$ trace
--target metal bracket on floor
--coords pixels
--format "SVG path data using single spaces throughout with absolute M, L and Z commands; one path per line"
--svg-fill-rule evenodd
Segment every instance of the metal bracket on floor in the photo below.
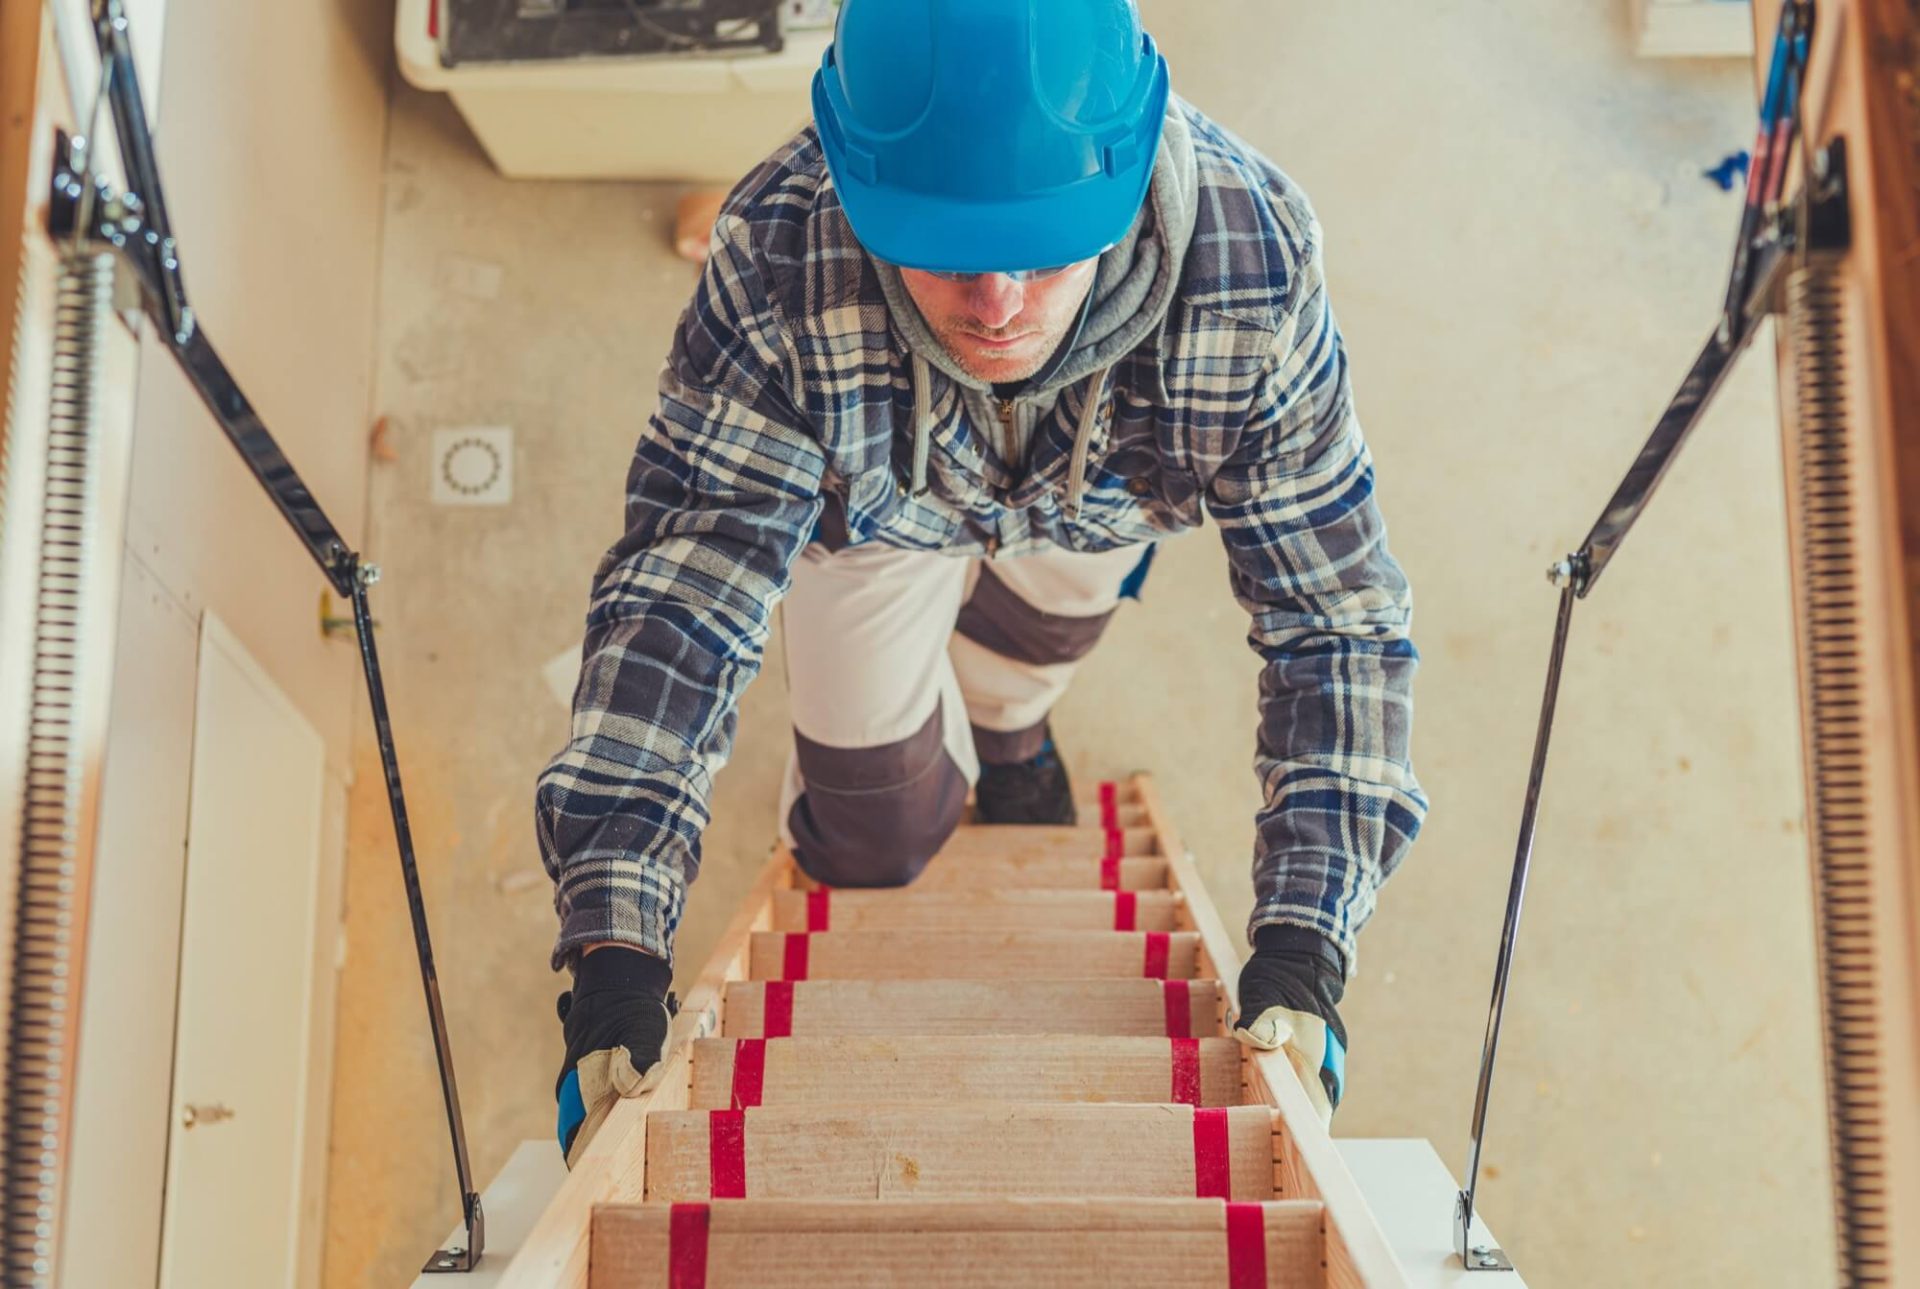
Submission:
M 437 1252 L 424 1269 L 428 1272 L 473 1271 L 484 1253 L 484 1217 L 473 1179 L 422 892 L 366 594 L 380 572 L 350 548 L 280 448 L 195 319 L 183 282 L 180 259 L 167 215 L 153 139 L 147 123 L 122 0 L 95 0 L 93 20 L 101 63 L 100 92 L 110 110 L 127 183 L 119 191 L 93 170 L 94 140 L 57 131 L 47 230 L 58 243 L 111 253 L 139 287 L 138 309 L 149 319 L 217 423 L 327 579 L 334 593 L 350 603 L 383 770 L 452 1145 L 466 1231 L 465 1242 Z

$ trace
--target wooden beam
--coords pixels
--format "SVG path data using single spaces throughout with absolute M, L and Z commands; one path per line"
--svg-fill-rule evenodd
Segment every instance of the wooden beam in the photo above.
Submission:
M 774 931 L 932 930 L 961 931 L 1028 929 L 1168 931 L 1174 929 L 1173 907 L 1177 897 L 1168 891 L 1036 890 L 1020 891 L 968 890 L 933 893 L 913 887 L 896 890 L 787 891 L 776 893 Z
M 792 883 L 792 860 L 783 850 L 768 859 L 687 996 L 676 1022 L 662 1079 L 653 1091 L 617 1104 L 503 1274 L 498 1289 L 586 1289 L 593 1206 L 601 1203 L 641 1199 L 644 1189 L 647 1114 L 651 1109 L 680 1110 L 689 1106 L 691 1045 L 700 1036 L 718 1032 L 725 983 L 745 976 L 748 937 L 771 921 L 773 893 Z
M 1276 1108 L 1277 1157 L 1282 1175 L 1292 1178 L 1294 1189 L 1283 1192 L 1289 1198 L 1319 1199 L 1326 1205 L 1327 1284 L 1340 1287 L 1405 1285 L 1408 1277 L 1283 1053 L 1247 1050 L 1245 1075 L 1248 1098 Z M 1220 919 L 1189 854 L 1181 844 L 1161 804 L 1156 786 L 1148 776 L 1136 775 L 1132 784 L 1155 826 L 1162 852 L 1169 857 L 1169 885 L 1188 896 L 1181 908 L 1201 941 L 1199 970 L 1210 970 L 1219 979 L 1226 1008 L 1237 1011 L 1237 980 L 1241 962 L 1236 942 Z
M 1155 1285 L 1159 1289 L 1216 1289 L 1223 1285 L 1316 1286 L 1323 1282 L 1320 1204 L 1293 1202 L 1228 1207 L 1215 1200 L 1045 1200 L 812 1202 L 743 1200 L 696 1206 L 608 1206 L 596 1215 L 593 1246 L 594 1285 L 630 1289 L 698 1283 L 709 1289 L 759 1289 L 770 1284 L 858 1289 L 911 1285 L 918 1289 L 977 1289 L 992 1285 L 1044 1285 L 1054 1289 L 1106 1289 L 1117 1284 Z
M 1807 814 L 1840 1274 L 1847 1284 L 1894 1285 L 1920 1281 L 1920 250 L 1920 14 L 1908 0 L 1818 3 L 1801 111 L 1806 141 L 1791 153 L 1786 192 L 1801 188 L 1805 159 L 1844 139 L 1850 245 L 1832 261 L 1796 266 L 1784 292 L 1789 317 L 1776 328 L 1789 563 L 1793 584 Z M 1765 82 L 1780 0 L 1757 0 L 1756 88 Z
M 1025 858 L 1087 856 L 1097 858 L 1106 853 L 1109 843 L 1108 829 L 1096 826 L 1002 825 L 964 825 L 958 828 L 936 857 L 999 859 L 1005 857 Z M 1116 829 L 1120 855 L 1137 857 L 1156 854 L 1156 836 L 1149 826 Z
M 727 985 L 723 1035 L 730 1038 L 902 1034 L 939 1035 L 1090 1034 L 1116 1036 L 1197 1037 L 1219 1035 L 1220 992 L 1211 980 L 1173 981 L 1110 979 L 1102 980 L 952 981 L 811 981 L 771 986 L 782 994 L 771 1034 L 767 1025 L 767 982 L 737 982 Z
M 936 857 L 908 889 L 916 892 L 1117 889 L 1125 891 L 1159 890 L 1167 887 L 1167 865 L 1160 857 L 1125 857 L 1113 862 L 1104 862 L 1098 850 L 1088 853 L 1018 857 L 985 854 Z M 814 884 L 802 881 L 795 884 L 809 887 Z
M 753 1040 L 703 1039 L 694 1044 L 692 1108 L 727 1108 L 742 1104 L 815 1104 L 892 1101 L 1057 1101 L 1237 1104 L 1241 1093 L 1240 1047 L 1232 1038 L 1186 1040 L 1043 1035 L 1023 1037 L 856 1037 Z
M 987 1196 L 1194 1197 L 1251 1200 L 1274 1199 L 1273 1111 L 1260 1105 L 1199 1111 L 1183 1105 L 981 1104 L 935 1105 L 782 1106 L 653 1114 L 648 1134 L 647 1201 L 705 1200 L 718 1193 L 734 1199 L 920 1199 Z
M 1187 978 L 1193 976 L 1198 937 L 1188 932 L 1038 931 L 891 931 L 755 932 L 751 939 L 750 978 L 775 980 L 880 979 L 993 979 L 1105 977 Z

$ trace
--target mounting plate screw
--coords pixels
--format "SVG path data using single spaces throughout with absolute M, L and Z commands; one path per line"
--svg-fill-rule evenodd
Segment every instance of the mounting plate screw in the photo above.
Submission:
M 377 564 L 369 563 L 361 563 L 357 569 L 357 575 L 361 584 L 365 586 L 372 586 L 378 583 L 381 577 L 381 570 Z
M 1547 580 L 1556 587 L 1563 587 L 1571 583 L 1574 571 L 1571 559 L 1562 559 L 1550 567 L 1547 571 Z

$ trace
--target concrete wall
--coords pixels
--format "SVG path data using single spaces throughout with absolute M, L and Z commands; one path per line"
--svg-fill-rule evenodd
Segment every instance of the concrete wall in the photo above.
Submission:
M 134 401 L 132 478 L 82 1035 L 64 1284 L 140 1284 L 156 1276 L 167 1135 L 172 1112 L 170 1078 L 199 617 L 209 610 L 225 623 L 327 741 L 328 770 L 322 916 L 330 929 L 340 890 L 350 729 L 363 703 L 353 647 L 321 638 L 316 603 L 325 582 L 163 349 L 146 339 Z M 232 0 L 170 0 L 131 7 L 137 48 L 159 70 L 151 102 L 163 181 L 190 294 L 201 323 L 296 468 L 350 543 L 362 534 L 389 62 L 384 7 L 375 0 L 259 6 Z M 318 1099 L 309 1126 L 311 1168 L 302 1220 L 307 1281 L 317 1279 L 324 1177 L 325 1098 Z M 314 1032 L 324 1091 L 332 1025 L 332 972 L 323 970 Z M 277 838 L 260 837 L 262 862 L 271 862 Z M 332 930 L 321 935 L 331 967 Z
M 1470 1097 L 1555 599 L 1541 572 L 1580 540 L 1708 330 L 1725 272 L 1738 203 L 1697 173 L 1750 140 L 1750 72 L 1740 63 L 1641 62 L 1629 56 L 1626 6 L 1469 0 L 1443 5 L 1147 1 L 1179 89 L 1291 170 L 1317 201 L 1394 548 L 1413 577 L 1425 664 L 1418 687 L 1417 762 L 1436 805 L 1427 831 L 1384 897 L 1345 1010 L 1355 1043 L 1341 1134 L 1429 1136 L 1456 1170 L 1464 1165 Z M 1483 1209 L 1533 1283 L 1808 1284 L 1829 1274 L 1822 1108 L 1774 405 L 1764 343 L 1729 386 L 1576 626 L 1486 1154 Z M 539 667 L 577 639 L 589 571 L 619 525 L 621 477 L 692 274 L 664 248 L 677 188 L 627 184 L 512 185 L 494 175 L 445 101 L 407 92 L 395 101 L 376 400 L 392 421 L 398 461 L 374 468 L 369 544 L 388 569 L 385 644 L 479 1174 L 489 1176 L 519 1139 L 549 1134 L 560 1042 L 545 963 L 554 922 L 532 837 L 532 780 L 567 728 Z M 1254 669 L 1215 536 L 1205 531 L 1174 543 L 1063 704 L 1056 725 L 1077 776 L 1153 770 L 1230 923 L 1249 907 Z M 406 1275 L 457 1214 L 417 991 L 374 778 L 356 795 L 337 1101 L 329 1284 L 390 1283 Z M 777 668 L 751 689 L 679 949 L 685 968 L 700 962 L 765 851 L 786 738 Z M 517 430 L 515 502 L 494 511 L 429 506 L 434 429 L 499 423 Z

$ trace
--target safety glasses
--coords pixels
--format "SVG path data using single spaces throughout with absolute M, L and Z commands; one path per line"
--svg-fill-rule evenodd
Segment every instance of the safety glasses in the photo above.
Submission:
M 1019 283 L 1028 283 L 1046 280 L 1073 268 L 1073 264 L 1036 269 L 1003 271 L 999 274 Z M 929 271 L 931 275 L 948 281 L 966 283 L 988 274 L 973 272 Z

